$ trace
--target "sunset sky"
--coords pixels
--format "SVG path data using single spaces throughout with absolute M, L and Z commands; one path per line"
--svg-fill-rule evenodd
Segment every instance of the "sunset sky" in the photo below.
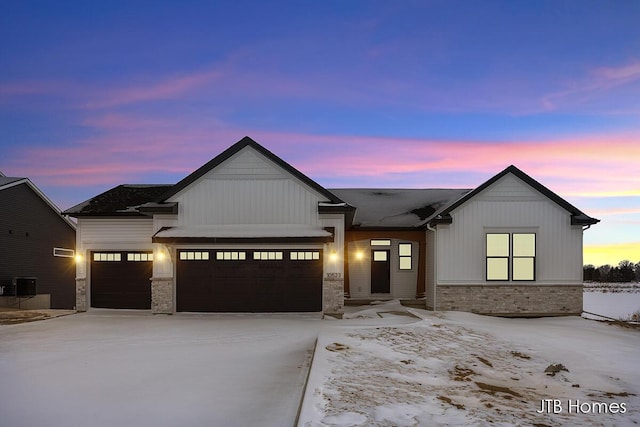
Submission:
M 175 183 L 247 134 L 325 187 L 474 188 L 512 163 L 591 216 L 602 220 L 585 233 L 585 264 L 615 264 L 624 259 L 640 262 L 640 2 L 635 0 L 605 1 L 327 1 L 301 2 L 127 1 L 4 1 L 0 9 L 0 171 L 9 176 L 28 176 L 63 210 L 121 183 Z

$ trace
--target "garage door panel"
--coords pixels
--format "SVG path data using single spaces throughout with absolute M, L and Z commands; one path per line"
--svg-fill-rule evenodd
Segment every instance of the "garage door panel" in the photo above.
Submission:
M 243 259 L 229 260 L 229 251 L 223 255 L 212 251 L 207 261 L 185 260 L 186 256 L 179 256 L 177 270 L 177 311 L 258 312 L 291 312 L 320 311 L 322 307 L 322 259 L 320 251 L 316 251 L 315 259 L 303 260 L 291 260 L 289 251 L 277 250 L 244 251 Z
M 91 306 L 98 308 L 133 309 L 151 309 L 151 290 L 152 262 L 149 258 L 150 253 L 134 253 L 139 255 L 144 254 L 145 261 L 140 261 L 141 257 L 137 256 L 138 261 L 129 261 L 128 254 L 134 254 L 129 252 L 97 252 L 92 255 L 90 292 Z

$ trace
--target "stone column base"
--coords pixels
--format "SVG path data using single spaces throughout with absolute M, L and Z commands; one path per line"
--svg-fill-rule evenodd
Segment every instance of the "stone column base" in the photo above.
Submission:
M 324 314 L 341 317 L 344 312 L 344 281 L 339 273 L 328 273 L 323 282 L 323 310 Z
M 76 312 L 83 312 L 87 311 L 88 304 L 87 303 L 87 294 L 86 290 L 87 280 L 86 278 L 76 278 Z
M 174 314 L 173 285 L 173 278 L 151 278 L 151 284 L 152 296 L 151 294 L 152 304 L 151 308 L 153 314 Z

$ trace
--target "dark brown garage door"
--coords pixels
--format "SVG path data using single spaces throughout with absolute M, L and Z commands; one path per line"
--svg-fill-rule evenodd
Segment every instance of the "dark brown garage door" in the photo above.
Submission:
M 151 309 L 151 300 L 152 254 L 144 252 L 93 252 L 91 262 L 91 287 L 90 292 L 91 306 L 99 308 L 132 309 Z
M 231 250 L 221 251 L 213 250 L 193 251 L 178 251 L 177 272 L 177 311 L 217 312 L 307 312 L 320 311 L 322 307 L 322 251 L 316 250 Z

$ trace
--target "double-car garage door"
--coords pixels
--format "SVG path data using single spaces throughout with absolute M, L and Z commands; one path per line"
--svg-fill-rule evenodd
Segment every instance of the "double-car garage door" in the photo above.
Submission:
M 220 312 L 293 312 L 320 311 L 322 307 L 322 277 L 323 267 L 321 250 L 270 250 L 178 250 L 176 299 L 178 311 Z
M 190 250 L 177 251 L 176 292 L 177 311 L 216 312 L 309 312 L 322 310 L 322 280 L 323 266 L 321 250 Z M 106 308 L 149 309 L 151 304 L 152 253 L 140 252 L 93 252 L 91 263 L 91 306 Z

